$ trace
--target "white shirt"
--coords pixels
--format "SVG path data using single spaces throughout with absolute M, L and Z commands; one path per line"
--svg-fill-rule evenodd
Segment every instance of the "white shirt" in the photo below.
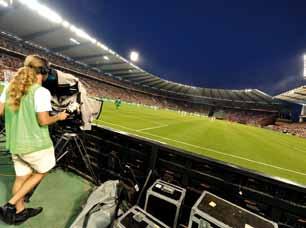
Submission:
M 51 99 L 51 95 L 48 89 L 47 89 L 43 87 L 40 87 L 35 91 L 34 96 L 35 112 L 43 112 L 52 111 Z M 3 91 L 1 95 L 0 100 L 1 103 L 5 103 L 7 90 L 8 86 L 6 86 Z

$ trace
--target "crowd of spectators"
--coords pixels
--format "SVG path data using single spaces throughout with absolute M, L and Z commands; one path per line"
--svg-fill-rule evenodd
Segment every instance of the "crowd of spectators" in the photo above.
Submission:
M 35 47 L 28 43 L 22 42 L 16 38 L 10 37 L 1 33 L 0 34 L 0 47 L 26 55 L 32 54 L 34 53 L 44 57 L 50 61 L 51 63 L 71 70 L 80 72 L 81 74 L 93 76 L 103 80 L 111 83 L 123 86 L 127 86 L 138 90 L 142 90 L 142 88 L 133 84 L 129 83 L 125 81 L 124 82 L 113 77 L 105 75 L 84 65 L 78 63 L 68 58 L 65 58 L 59 55 L 55 55 L 46 49 L 42 49 L 37 47 Z
M 228 110 L 225 115 L 225 119 L 229 121 L 235 122 L 257 126 L 264 126 L 274 124 L 277 114 L 273 113 L 267 113 L 255 111 L 243 110 Z
M 151 106 L 159 108 L 164 108 L 181 111 L 193 113 L 198 113 L 204 115 L 208 115 L 209 108 L 203 105 L 194 105 L 190 103 L 186 102 L 182 100 L 177 100 L 169 99 L 163 96 L 152 96 L 152 94 L 147 93 L 139 91 L 132 90 L 128 88 L 124 88 L 115 86 L 104 82 L 99 80 L 88 79 L 82 78 L 84 79 L 80 79 L 87 89 L 88 93 L 94 96 L 98 97 L 102 97 L 110 99 L 115 99 L 119 98 L 124 101 L 131 103 L 141 104 L 144 105 Z
M 98 97 L 113 99 L 121 98 L 122 101 L 139 104 L 157 107 L 158 108 L 166 108 L 174 110 L 192 113 L 197 113 L 202 115 L 213 116 L 219 119 L 223 119 L 244 124 L 249 124 L 257 126 L 263 126 L 270 125 L 272 129 L 305 137 L 305 125 L 297 125 L 293 124 L 283 125 L 273 125 L 273 124 L 277 115 L 266 112 L 252 111 L 247 111 L 235 109 L 221 109 L 217 110 L 210 106 L 202 104 L 195 104 L 179 98 L 175 99 L 170 98 L 163 95 L 153 94 L 126 83 L 118 80 L 109 76 L 102 75 L 102 74 L 59 56 L 56 56 L 48 51 L 32 47 L 32 46 L 0 35 L 0 47 L 26 55 L 35 53 L 44 56 L 54 64 L 69 70 L 72 69 L 75 73 L 77 70 L 80 79 L 87 89 L 89 94 Z M 3 80 L 3 74 L 4 70 L 17 70 L 22 64 L 22 58 L 12 56 L 4 52 L 0 52 L 0 80 Z
M 3 53 L 0 53 L 0 65 L 1 69 L 14 69 L 12 70 L 18 69 L 21 65 L 21 60 L 17 58 L 10 56 L 7 55 Z
M 268 127 L 266 128 L 273 130 L 281 132 L 285 134 L 289 134 L 294 135 L 301 137 L 306 138 L 306 123 L 291 123 L 277 122 L 273 125 L 266 126 Z

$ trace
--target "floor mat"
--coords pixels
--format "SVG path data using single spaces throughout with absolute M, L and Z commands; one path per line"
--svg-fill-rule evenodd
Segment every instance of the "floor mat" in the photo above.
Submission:
M 27 207 L 36 207 L 41 206 L 44 208 L 43 212 L 39 215 L 18 226 L 22 228 L 66 228 L 71 224 L 81 210 L 81 206 L 86 200 L 89 194 L 91 188 L 91 184 L 82 178 L 74 174 L 62 171 L 63 170 L 57 170 L 52 172 L 47 176 L 45 178 L 36 190 Z M 0 156 L 0 204 L 3 205 L 11 196 L 10 192 L 14 178 L 14 171 L 8 156 Z M 0 221 L 0 228 L 5 227 L 16 227 L 7 225 Z M 11 165 L 4 165 L 9 164 Z

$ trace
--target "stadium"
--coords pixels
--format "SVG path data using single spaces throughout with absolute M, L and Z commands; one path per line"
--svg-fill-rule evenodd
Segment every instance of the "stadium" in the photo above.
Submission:
M 250 225 L 240 226 L 230 221 L 231 226 L 212 225 L 192 227 L 294 227 L 299 228 L 306 227 L 306 85 L 272 96 L 256 88 L 236 89 L 218 89 L 191 86 L 170 81 L 146 71 L 114 51 L 104 44 L 38 1 L 12 1 L 0 0 L 0 77 L 3 89 L 23 63 L 26 56 L 35 53 L 49 60 L 52 68 L 64 75 L 71 75 L 75 78 L 72 84 L 66 84 L 56 88 L 51 94 L 57 98 L 77 95 L 85 87 L 85 95 L 99 106 L 95 119 L 90 122 L 90 129 L 80 130 L 79 123 L 73 120 L 54 126 L 50 129 L 58 158 L 57 166 L 35 190 L 28 205 L 41 205 L 48 209 L 44 213 L 24 223 L 19 227 L 83 227 L 77 225 L 76 220 L 91 193 L 100 185 L 111 180 L 119 180 L 129 182 L 133 197 L 129 197 L 129 206 L 137 205 L 143 209 L 147 208 L 146 195 L 151 191 L 150 186 L 159 179 L 184 190 L 187 194 L 180 206 L 178 217 L 170 216 L 171 210 L 157 200 L 151 209 L 154 216 L 154 209 L 169 213 L 169 219 L 157 212 L 156 217 L 170 227 L 191 227 L 190 222 L 192 208 L 204 191 L 211 193 L 239 207 L 239 213 L 257 216 L 265 221 L 265 225 L 249 220 Z M 1 205 L 7 201 L 10 195 L 10 186 L 14 180 L 14 168 L 8 151 L 4 149 L 5 129 L 2 125 L 1 137 L 0 188 L 0 199 Z M 6 225 L 0 221 L 0 227 L 11 227 Z M 76 115 L 76 118 L 84 119 L 84 115 Z M 116 227 L 137 227 L 125 225 Z M 163 227 L 161 226 L 142 226 L 146 227 Z M 84 113 L 87 108 L 80 109 Z

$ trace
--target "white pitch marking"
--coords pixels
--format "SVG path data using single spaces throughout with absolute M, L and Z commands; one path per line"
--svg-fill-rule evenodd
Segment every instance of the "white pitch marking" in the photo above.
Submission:
M 170 125 L 161 125 L 159 126 L 146 128 L 140 129 L 135 131 L 139 132 L 147 130 L 157 129 L 160 128 L 167 127 Z
M 182 121 L 178 123 L 166 124 L 158 126 L 141 129 L 135 131 L 140 132 L 148 130 L 157 129 L 161 128 L 175 125 L 183 123 L 195 121 L 196 120 L 189 120 L 187 121 Z M 198 121 L 197 119 L 196 121 Z
M 196 148 L 204 150 L 207 150 L 215 153 L 220 154 L 231 157 L 257 164 L 263 165 L 269 167 L 285 171 L 301 175 L 306 176 L 306 173 L 304 173 L 288 169 L 280 167 L 265 163 L 256 161 L 243 157 L 226 153 L 210 148 L 206 147 L 203 147 L 191 144 L 185 142 L 179 141 L 165 137 L 160 136 L 153 134 L 145 132 L 141 132 L 144 134 L 145 134 L 157 137 L 171 141 L 186 145 Z M 108 122 L 99 120 L 102 122 L 109 124 L 127 129 L 132 131 L 136 131 L 137 133 L 137 130 L 126 127 L 116 124 L 115 124 Z M 139 136 L 150 140 L 152 140 L 151 138 L 147 138 L 142 136 Z

